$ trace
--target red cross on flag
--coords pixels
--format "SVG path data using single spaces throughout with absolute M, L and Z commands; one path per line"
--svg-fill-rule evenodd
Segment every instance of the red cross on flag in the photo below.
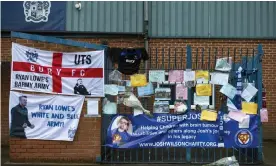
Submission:
M 19 90 L 49 93 L 76 94 L 97 97 L 104 97 L 104 50 L 84 52 L 58 52 L 46 51 L 24 46 L 12 42 L 12 63 L 11 86 L 11 90 Z

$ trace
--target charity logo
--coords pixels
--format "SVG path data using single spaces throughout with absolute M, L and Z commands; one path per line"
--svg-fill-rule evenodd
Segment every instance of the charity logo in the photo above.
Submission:
M 253 139 L 252 134 L 249 130 L 243 129 L 244 130 L 240 130 L 236 133 L 235 137 L 235 141 L 238 146 L 243 147 L 249 147 L 252 143 Z
M 74 127 L 70 127 L 70 129 L 68 131 L 68 138 L 74 138 L 75 134 L 77 129 Z
M 29 50 L 30 51 L 26 51 L 25 55 L 26 55 L 28 61 L 32 62 L 36 62 L 38 58 L 38 53 L 35 51 L 33 52 Z
M 25 21 L 28 22 L 38 23 L 41 22 L 46 22 L 48 21 L 48 17 L 50 13 L 51 3 L 50 1 L 24 1 L 23 5 L 25 17 Z
M 121 141 L 122 138 L 121 137 L 119 134 L 115 134 L 113 137 L 113 143 L 115 143 Z

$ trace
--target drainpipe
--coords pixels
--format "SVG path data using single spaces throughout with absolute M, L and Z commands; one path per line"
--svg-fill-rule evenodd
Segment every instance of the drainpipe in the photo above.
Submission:
M 144 1 L 143 3 L 144 15 L 144 24 L 143 28 L 144 40 L 144 46 L 147 52 L 148 52 L 149 48 L 148 50 L 149 45 L 148 47 L 149 43 L 148 45 L 148 1 Z M 145 67 L 146 71 L 148 68 L 146 67 L 148 67 L 147 63 L 148 64 L 146 60 Z

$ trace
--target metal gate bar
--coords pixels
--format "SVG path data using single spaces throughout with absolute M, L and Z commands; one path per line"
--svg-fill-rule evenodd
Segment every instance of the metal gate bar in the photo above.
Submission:
M 192 49 L 190 46 L 177 48 L 153 48 L 148 51 L 150 56 L 147 69 L 145 63 L 142 64 L 139 72 L 148 74 L 149 70 L 165 70 L 167 73 L 170 69 L 183 70 L 189 69 L 198 70 L 207 70 L 214 71 L 216 60 L 223 57 L 232 58 L 233 61 L 230 73 L 230 83 L 235 86 L 236 82 L 235 72 L 240 65 L 244 69 L 243 78 L 246 78 L 251 81 L 255 81 L 258 89 L 258 94 L 253 100 L 258 103 L 258 111 L 262 106 L 262 66 L 261 59 L 263 54 L 262 45 L 258 45 L 257 50 L 248 48 L 244 49 L 240 49 L 236 48 L 232 49 L 228 48 L 198 48 Z M 260 134 L 259 138 L 260 142 L 258 148 L 153 148 L 131 149 L 115 149 L 104 146 L 105 144 L 108 126 L 111 120 L 111 116 L 102 114 L 102 163 L 189 163 L 198 164 L 211 163 L 221 158 L 235 155 L 240 164 L 257 164 L 262 162 L 262 129 L 261 122 L 259 122 Z M 153 109 L 153 98 L 139 98 L 145 108 L 149 110 Z M 220 95 L 216 95 L 216 109 L 226 109 L 226 103 L 219 100 Z M 193 98 L 194 88 L 188 90 L 188 97 L 187 104 L 188 108 L 191 108 Z M 131 113 L 131 109 L 118 105 L 118 113 Z M 162 87 L 174 87 L 175 84 L 163 84 Z M 114 69 L 114 63 L 112 68 L 107 68 L 108 73 Z M 219 86 L 216 86 L 216 94 L 218 94 Z M 124 79 L 129 79 L 129 76 L 124 76 Z M 154 87 L 158 86 L 153 83 Z M 106 83 L 110 83 L 109 79 Z

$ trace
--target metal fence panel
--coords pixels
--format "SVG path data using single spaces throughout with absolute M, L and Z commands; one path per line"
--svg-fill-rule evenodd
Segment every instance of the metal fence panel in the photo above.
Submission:
M 104 32 L 108 33 L 109 32 L 114 33 L 118 32 L 123 33 L 143 33 L 143 2 L 129 2 L 125 1 L 117 2 L 113 1 L 111 2 L 85 1 L 81 1 L 81 10 L 76 9 L 74 5 L 78 2 L 71 1 L 67 1 L 66 22 L 66 31 L 89 32 Z
M 258 111 L 262 106 L 262 67 L 261 60 L 263 53 L 261 44 L 257 49 L 220 48 L 193 48 L 189 46 L 185 48 L 165 48 L 159 49 L 155 48 L 149 50 L 150 58 L 148 62 L 147 69 L 145 63 L 141 64 L 140 73 L 144 73 L 148 74 L 149 70 L 159 69 L 167 72 L 173 69 L 184 70 L 188 69 L 199 70 L 203 69 L 206 70 L 214 71 L 216 60 L 223 57 L 232 58 L 233 64 L 230 73 L 230 82 L 234 87 L 236 84 L 236 71 L 240 65 L 243 69 L 243 78 L 247 78 L 250 82 L 255 82 L 258 89 L 258 95 L 253 99 L 258 105 Z M 260 137 L 259 147 L 255 148 L 152 148 L 130 149 L 115 149 L 104 146 L 106 141 L 107 129 L 111 120 L 111 116 L 102 114 L 102 163 L 186 163 L 203 164 L 213 162 L 224 157 L 235 156 L 240 164 L 257 164 L 262 162 L 262 133 L 260 132 Z M 209 99 L 217 101 L 215 108 L 216 110 L 220 109 L 225 111 L 226 107 L 226 101 L 220 99 L 221 96 L 218 92 L 221 86 L 215 85 L 216 92 L 215 99 L 211 98 Z M 148 98 L 139 98 L 144 108 L 152 111 L 154 99 L 150 97 Z M 193 103 L 193 94 L 196 90 L 193 88 L 189 88 L 187 105 L 189 109 Z M 122 105 L 118 105 L 118 113 L 132 113 L 131 109 Z M 161 87 L 167 86 L 170 87 L 174 87 L 176 83 L 162 83 Z M 108 74 L 110 72 L 114 69 L 113 68 L 106 68 Z M 129 76 L 124 76 L 124 79 L 129 79 Z M 260 131 L 262 131 L 261 121 L 260 124 Z M 109 79 L 106 83 L 110 83 Z M 152 83 L 156 87 L 156 83 Z

